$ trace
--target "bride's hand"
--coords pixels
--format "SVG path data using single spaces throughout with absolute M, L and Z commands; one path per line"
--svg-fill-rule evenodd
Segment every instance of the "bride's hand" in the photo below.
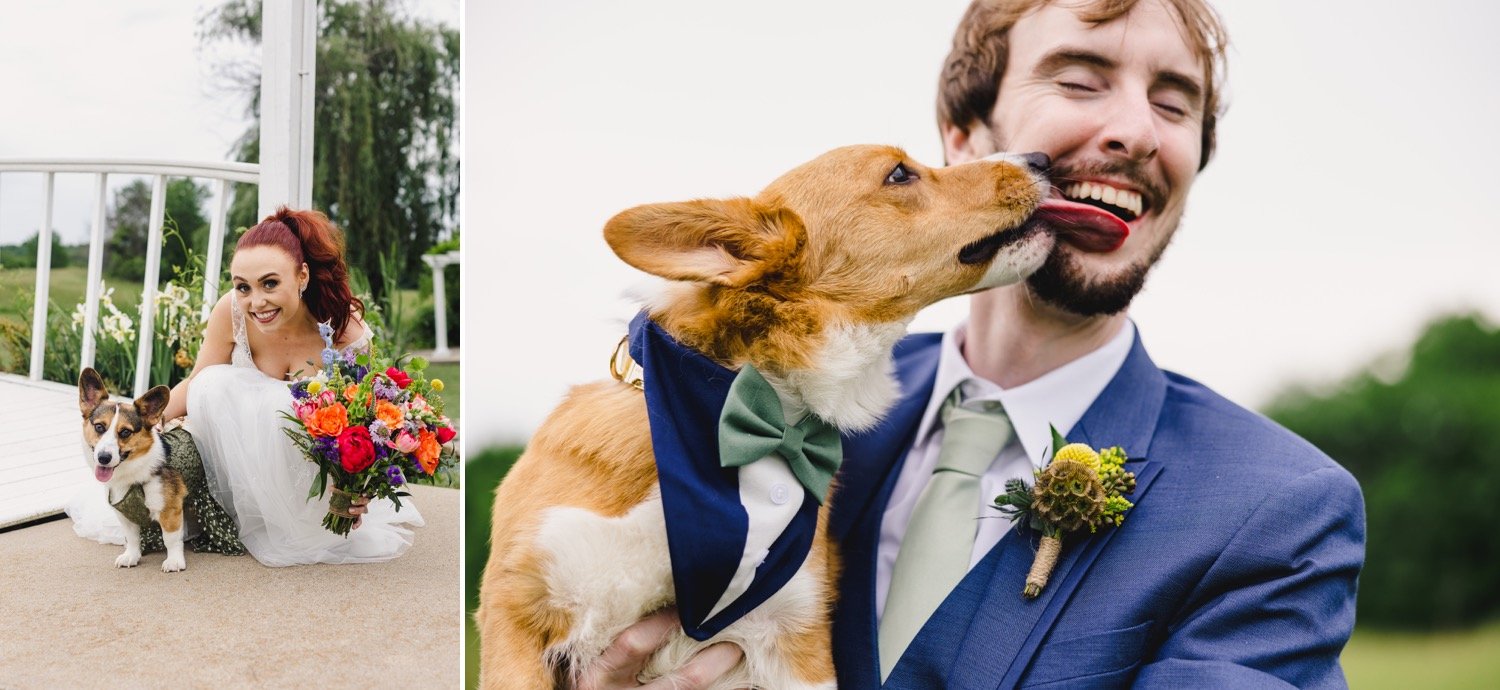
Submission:
M 359 528 L 362 522 L 362 515 L 368 511 L 368 504 L 370 501 L 369 497 L 357 496 L 351 500 L 351 505 L 348 512 L 356 518 L 353 524 L 353 529 Z

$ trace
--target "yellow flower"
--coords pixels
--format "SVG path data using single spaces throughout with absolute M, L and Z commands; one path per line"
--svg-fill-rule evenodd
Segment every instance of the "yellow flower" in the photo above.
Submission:
M 323 385 L 321 382 L 314 380 L 309 383 L 307 387 L 308 392 L 315 395 L 319 393 L 323 390 Z
M 1085 444 L 1079 443 L 1074 443 L 1065 446 L 1058 450 L 1053 461 L 1071 460 L 1084 464 L 1097 474 L 1101 468 L 1100 455 Z
M 444 388 L 444 382 L 440 379 L 435 378 L 430 381 L 430 387 L 433 392 L 441 392 Z

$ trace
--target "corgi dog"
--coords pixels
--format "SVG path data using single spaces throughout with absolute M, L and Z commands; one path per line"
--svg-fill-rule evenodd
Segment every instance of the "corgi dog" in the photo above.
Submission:
M 870 429 L 899 397 L 891 351 L 919 310 L 940 300 L 1020 281 L 1040 267 L 1056 241 L 1051 233 L 1028 221 L 1050 193 L 1042 154 L 1004 155 L 940 169 L 920 165 L 896 147 L 867 145 L 835 149 L 780 176 L 755 197 L 647 205 L 626 210 L 607 222 L 603 236 L 624 262 L 666 280 L 661 293 L 647 300 L 645 315 L 676 342 L 731 371 L 753 364 L 774 390 L 789 421 L 814 414 L 843 434 Z M 675 601 L 666 524 L 645 395 L 626 378 L 576 386 L 542 424 L 495 494 L 490 553 L 482 578 L 476 619 L 481 637 L 481 686 L 488 689 L 570 687 L 623 629 Z M 837 588 L 838 556 L 826 533 L 828 501 L 817 508 L 812 548 L 789 581 L 763 602 L 708 640 L 694 639 L 676 628 L 638 676 L 642 682 L 671 675 L 698 651 L 722 640 L 743 649 L 744 659 L 713 688 L 834 688 L 830 615 Z M 674 372 L 645 370 L 644 380 Z
M 150 517 L 160 525 L 167 553 L 161 571 L 170 573 L 185 570 L 183 520 L 187 486 L 178 472 L 167 465 L 167 449 L 156 427 L 169 400 L 170 391 L 165 385 L 152 388 L 132 403 L 112 402 L 101 375 L 93 368 L 84 368 L 78 382 L 83 423 L 83 446 L 85 462 L 92 470 L 96 479 L 106 485 L 110 504 L 117 504 L 134 485 L 141 485 Z M 125 551 L 115 559 L 115 567 L 135 567 L 141 560 L 141 527 L 119 512 L 126 537 Z

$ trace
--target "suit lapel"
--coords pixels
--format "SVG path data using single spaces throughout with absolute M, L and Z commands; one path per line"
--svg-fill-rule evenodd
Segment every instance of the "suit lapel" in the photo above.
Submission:
M 836 482 L 829 529 L 832 537 L 837 540 L 845 566 L 841 572 L 839 601 L 834 621 L 834 647 L 839 686 L 853 688 L 878 687 L 880 670 L 877 664 L 877 631 L 874 605 L 876 561 L 880 526 L 885 507 L 934 385 L 941 335 L 923 334 L 904 338 L 895 349 L 897 373 L 903 396 L 878 426 L 868 432 L 844 438 L 845 461 Z
M 988 585 L 969 611 L 962 601 L 946 601 L 918 636 L 918 640 L 938 626 L 967 625 L 967 630 L 946 673 L 947 688 L 1015 688 L 1052 625 L 1095 560 L 1117 529 L 1127 529 L 1130 524 L 1128 514 L 1124 526 L 1065 540 L 1062 555 L 1046 589 L 1035 600 L 1024 600 L 1021 593 L 1040 535 L 1019 525 L 1008 533 L 983 560 L 992 562 L 992 571 L 978 566 L 965 578 L 986 577 Z M 1137 487 L 1130 500 L 1139 504 L 1161 467 L 1145 459 L 1166 392 L 1166 380 L 1147 355 L 1138 336 L 1119 372 L 1068 435 L 1069 442 L 1122 446 L 1130 457 L 1141 458 L 1127 463 L 1126 468 L 1137 474 Z M 899 684 L 903 663 L 893 671 L 891 687 L 920 687 L 921 683 Z M 962 582 L 955 594 L 966 589 Z

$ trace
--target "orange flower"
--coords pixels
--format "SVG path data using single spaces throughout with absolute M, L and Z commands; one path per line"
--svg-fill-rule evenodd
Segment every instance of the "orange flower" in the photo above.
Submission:
M 348 384 L 343 391 L 344 399 L 350 402 L 354 401 L 358 392 L 358 384 Z
M 305 425 L 312 436 L 320 436 L 337 437 L 348 424 L 348 417 L 346 408 L 340 403 L 335 402 L 332 404 L 321 408 L 312 413 Z
M 422 428 L 419 432 L 419 445 L 416 451 L 416 459 L 424 471 L 430 476 L 438 466 L 441 447 L 433 433 Z
M 382 400 L 376 403 L 375 411 L 375 415 L 378 420 L 384 423 L 387 428 L 393 431 L 400 427 L 403 421 L 403 415 L 399 407 L 388 401 Z

